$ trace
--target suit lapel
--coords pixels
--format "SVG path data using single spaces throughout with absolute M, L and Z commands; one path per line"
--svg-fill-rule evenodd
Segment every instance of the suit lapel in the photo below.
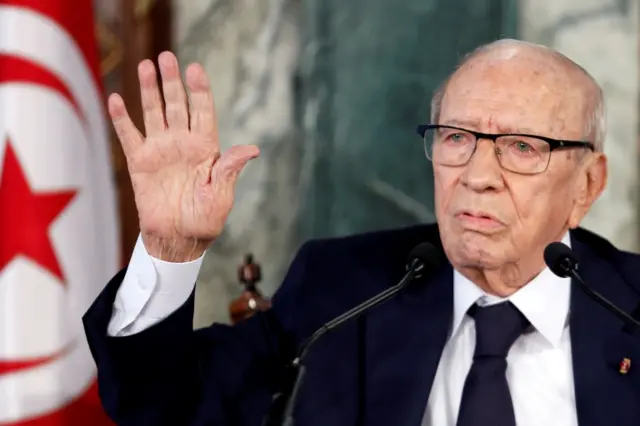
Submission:
M 637 425 L 640 421 L 640 336 L 631 336 L 622 332 L 623 323 L 610 313 L 587 296 L 574 281 L 572 286 L 570 324 L 576 403 L 579 425 L 584 426 L 598 426 L 605 425 L 628 426 Z M 579 260 L 579 272 L 587 284 L 627 312 L 631 312 L 638 302 L 638 295 L 632 291 L 611 263 L 595 253 L 594 248 L 576 238 L 576 234 L 572 232 L 572 248 Z M 626 375 L 620 372 L 620 364 L 625 358 L 631 359 L 631 367 Z
M 420 426 L 423 417 L 434 377 L 449 332 L 453 307 L 453 272 L 450 265 L 445 265 L 430 278 L 424 278 L 414 283 L 395 299 L 366 318 L 366 366 L 365 425 Z

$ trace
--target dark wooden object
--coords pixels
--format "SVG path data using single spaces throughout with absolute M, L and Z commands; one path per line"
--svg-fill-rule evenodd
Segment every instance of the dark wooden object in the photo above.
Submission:
M 244 289 L 241 295 L 232 302 L 229 307 L 229 311 L 232 323 L 236 323 L 250 317 L 257 312 L 267 310 L 271 305 L 269 300 L 264 297 L 257 287 L 257 285 L 261 280 L 261 268 L 259 264 L 255 263 L 252 254 L 247 254 L 242 265 L 238 269 L 238 278 Z

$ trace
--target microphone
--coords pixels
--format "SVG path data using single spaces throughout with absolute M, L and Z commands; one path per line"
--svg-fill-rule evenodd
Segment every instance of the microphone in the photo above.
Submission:
M 436 268 L 442 262 L 442 254 L 436 247 L 429 243 L 421 243 L 413 248 L 408 257 L 405 274 L 398 284 L 387 289 L 324 324 L 308 339 L 299 347 L 298 352 L 292 363 L 295 373 L 295 380 L 291 394 L 284 410 L 282 426 L 294 426 L 294 411 L 296 402 L 305 374 L 305 368 L 304 361 L 312 346 L 323 336 L 349 321 L 358 317 L 374 307 L 379 305 L 395 296 L 411 282 Z
M 560 242 L 554 242 L 546 246 L 544 253 L 544 258 L 545 262 L 551 271 L 556 275 L 562 278 L 571 277 L 579 284 L 581 288 L 586 294 L 621 320 L 625 325 L 625 330 L 636 332 L 640 331 L 640 322 L 619 308 L 614 304 L 585 283 L 577 271 L 578 261 L 570 248 L 566 245 Z

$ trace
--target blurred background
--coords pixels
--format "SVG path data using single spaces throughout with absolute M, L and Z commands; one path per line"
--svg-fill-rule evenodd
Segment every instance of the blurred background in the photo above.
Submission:
M 214 321 L 229 322 L 229 303 L 243 291 L 236 272 L 246 253 L 252 253 L 263 268 L 260 287 L 268 297 L 276 290 L 296 250 L 304 240 L 432 221 L 432 171 L 422 152 L 421 140 L 414 132 L 415 124 L 428 122 L 430 95 L 463 55 L 482 44 L 508 36 L 554 47 L 586 68 L 604 88 L 608 109 L 609 131 L 605 149 L 611 163 L 608 189 L 583 224 L 623 248 L 636 251 L 640 248 L 638 182 L 639 9 L 637 0 L 160 0 L 95 0 L 105 91 L 122 93 L 137 122 L 141 123 L 136 63 L 168 49 L 175 52 L 184 66 L 194 61 L 204 64 L 213 85 L 223 147 L 251 142 L 260 146 L 263 156 L 249 165 L 239 181 L 237 202 L 225 232 L 207 255 L 198 285 L 195 322 L 198 327 Z M 111 135 L 121 217 L 123 262 L 127 262 L 138 234 L 137 216 L 125 165 L 118 141 Z

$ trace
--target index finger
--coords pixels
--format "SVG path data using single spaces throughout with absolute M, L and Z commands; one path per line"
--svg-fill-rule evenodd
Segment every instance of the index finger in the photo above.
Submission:
M 114 93 L 108 97 L 108 110 L 112 120 L 113 125 L 126 157 L 130 156 L 130 155 L 143 144 L 143 137 L 131 119 L 121 96 Z

